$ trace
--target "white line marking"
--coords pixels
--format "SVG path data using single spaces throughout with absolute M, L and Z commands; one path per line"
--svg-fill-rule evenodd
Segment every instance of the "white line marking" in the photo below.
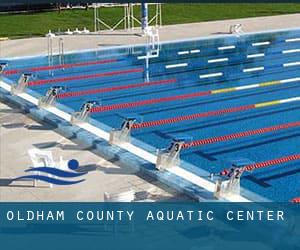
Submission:
M 295 38 L 291 39 L 286 39 L 285 42 L 296 42 L 300 41 L 300 38 Z
M 137 59 L 140 60 L 150 58 L 157 58 L 158 57 L 157 53 L 156 55 L 150 55 L 138 56 Z
M 264 42 L 262 42 L 252 43 L 252 46 L 261 46 L 268 45 L 271 43 L 268 41 Z
M 259 53 L 257 54 L 253 54 L 247 55 L 247 58 L 252 58 L 263 57 L 266 55 L 263 53 Z
M 282 65 L 285 67 L 296 66 L 300 65 L 300 61 L 296 62 L 286 63 Z
M 280 103 L 285 103 L 297 101 L 300 101 L 300 97 L 296 97 L 292 98 L 286 99 L 280 101 Z
M 184 67 L 188 66 L 188 63 L 179 63 L 181 64 L 176 64 L 166 65 L 165 68 L 168 69 L 180 67 Z
M 4 82 L 0 80 L 0 87 L 1 87 L 7 91 L 11 92 L 9 91 L 11 91 L 11 86 L 8 84 L 7 84 Z
M 222 50 L 235 49 L 236 48 L 233 44 L 232 46 L 228 46 L 218 47 L 218 50 Z
M 284 54 L 295 53 L 300 52 L 300 49 L 293 49 L 291 50 L 283 50 L 282 53 Z
M 193 53 L 191 54 L 196 53 L 200 53 L 200 49 L 196 49 L 194 50 L 190 50 L 190 53 Z
M 291 82 L 300 81 L 300 77 L 296 77 L 298 78 L 293 78 L 281 80 L 280 82 L 283 83 L 287 83 Z
M 208 63 L 215 63 L 228 61 L 228 58 L 220 58 L 218 59 L 214 59 L 208 60 Z
M 71 119 L 71 115 L 53 106 L 48 107 L 44 108 L 46 110 L 54 114 L 67 121 L 70 121 Z
M 244 73 L 249 72 L 259 71 L 264 70 L 264 67 L 256 67 L 254 68 L 249 68 L 243 69 L 243 71 Z
M 224 74 L 221 72 L 217 73 L 213 73 L 209 74 L 199 75 L 200 78 L 207 78 L 221 76 Z
M 251 85 L 247 85 L 234 88 L 237 90 L 242 90 L 254 88 L 260 87 L 260 85 L 258 84 L 253 84 Z
M 189 51 L 180 51 L 176 54 L 181 55 L 189 54 Z

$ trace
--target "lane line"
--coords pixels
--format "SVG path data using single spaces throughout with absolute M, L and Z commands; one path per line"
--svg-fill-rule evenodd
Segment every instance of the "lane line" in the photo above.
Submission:
M 208 60 L 208 63 L 212 63 L 225 62 L 229 60 L 228 58 L 221 58 L 217 59 L 212 59 Z
M 256 53 L 258 54 L 253 54 L 247 55 L 247 58 L 254 58 L 263 57 L 266 55 L 263 53 Z
M 218 50 L 225 50 L 234 49 L 237 47 L 233 45 L 230 46 L 228 46 L 218 47 Z
M 255 46 L 253 47 L 257 46 L 261 46 L 270 45 L 270 41 L 266 41 L 264 42 L 260 42 L 252 43 L 252 46 Z
M 276 100 L 265 102 L 254 104 L 252 104 L 241 106 L 218 110 L 210 111 L 202 113 L 197 113 L 188 115 L 162 119 L 149 121 L 133 124 L 132 129 L 140 129 L 150 127 L 160 126 L 168 124 L 176 123 L 185 121 L 198 119 L 208 117 L 238 112 L 250 110 L 257 108 L 259 108 L 293 102 L 300 101 L 300 95 L 299 97 L 287 98 L 289 99 Z
M 24 72 L 36 72 L 49 70 L 64 69 L 78 67 L 94 65 L 105 64 L 116 62 L 119 60 L 115 59 L 106 59 L 108 60 L 90 61 L 77 63 L 73 63 L 61 65 L 47 66 L 34 67 L 30 68 L 16 69 L 7 70 L 2 73 L 5 75 L 11 75 Z
M 119 86 L 110 87 L 104 88 L 90 89 L 78 91 L 68 92 L 58 94 L 57 98 L 65 98 L 82 96 L 87 95 L 91 95 L 101 93 L 111 92 L 129 89 L 145 87 L 159 85 L 169 84 L 176 83 L 176 79 L 166 79 L 168 80 L 163 80 L 146 82 Z
M 277 84 L 281 84 L 298 81 L 300 80 L 300 78 L 292 78 L 288 79 L 274 81 L 266 82 L 261 83 L 235 87 L 213 90 L 197 92 L 181 95 L 171 96 L 144 100 L 132 102 L 112 104 L 110 105 L 101 106 L 92 108 L 91 112 L 93 113 L 111 111 L 117 109 L 132 108 L 140 106 L 151 105 L 164 102 L 168 102 L 183 99 L 181 100 L 186 99 L 199 97 L 211 95 L 216 94 L 225 93 L 234 91 L 238 91 L 248 89 L 254 88 L 271 86 Z
M 192 147 L 197 147 L 209 144 L 212 144 L 227 141 L 233 140 L 241 138 L 246 137 L 263 134 L 267 133 L 276 132 L 282 130 L 298 127 L 300 126 L 300 121 L 295 121 L 297 122 L 293 122 L 282 124 L 276 125 L 269 127 L 260 128 L 258 129 L 245 131 L 236 133 L 219 136 L 208 138 L 196 140 L 182 144 L 182 148 L 185 149 Z
M 181 63 L 179 64 L 174 64 L 166 65 L 165 68 L 168 69 L 182 67 L 187 67 L 188 65 L 188 63 Z
M 205 78 L 218 77 L 223 75 L 223 73 L 221 72 L 217 72 L 219 73 L 215 73 L 207 74 L 199 75 L 200 80 L 201 79 Z
M 282 65 L 285 67 L 297 66 L 300 65 L 300 61 L 296 62 L 286 63 Z
M 245 73 L 250 72 L 260 71 L 264 70 L 264 67 L 255 67 L 253 68 L 249 68 L 243 69 L 244 74 Z
M 126 74 L 143 72 L 143 69 L 141 68 L 136 68 L 134 69 L 122 70 L 107 72 L 99 73 L 97 74 L 81 75 L 66 77 L 56 78 L 52 79 L 48 79 L 42 80 L 32 81 L 28 83 L 28 86 L 33 86 L 47 84 L 53 83 L 70 81 L 77 80 L 87 79 L 104 77 L 111 76 Z

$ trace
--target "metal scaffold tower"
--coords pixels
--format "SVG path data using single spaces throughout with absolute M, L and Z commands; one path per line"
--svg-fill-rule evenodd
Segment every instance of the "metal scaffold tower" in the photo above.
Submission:
M 136 3 L 117 4 L 99 3 L 93 3 L 94 13 L 94 32 L 98 32 L 102 30 L 114 30 L 119 28 L 123 28 L 124 30 L 128 30 L 138 28 L 142 26 L 142 17 L 136 15 L 134 10 L 135 6 L 141 6 L 144 4 Z M 108 24 L 101 15 L 101 11 L 105 8 L 112 8 L 115 7 L 123 7 L 123 16 L 114 24 Z M 162 8 L 161 3 L 155 3 L 146 5 L 155 5 L 155 12 L 153 16 L 149 17 L 149 21 L 148 24 L 158 27 L 162 27 Z

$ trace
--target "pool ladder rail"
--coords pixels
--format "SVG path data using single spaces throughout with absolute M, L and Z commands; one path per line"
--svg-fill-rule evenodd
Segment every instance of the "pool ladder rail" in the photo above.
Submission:
M 56 37 L 55 34 L 51 33 L 51 31 L 50 29 L 48 34 L 46 34 L 47 40 L 47 49 L 48 65 L 50 69 L 54 64 L 53 44 L 53 39 Z M 59 65 L 63 65 L 65 64 L 65 60 L 64 55 L 65 55 L 64 50 L 64 42 L 63 38 L 59 38 L 58 41 L 58 55 Z M 49 75 L 53 75 L 53 70 L 49 69 Z M 65 69 L 63 68 L 62 68 L 63 70 Z

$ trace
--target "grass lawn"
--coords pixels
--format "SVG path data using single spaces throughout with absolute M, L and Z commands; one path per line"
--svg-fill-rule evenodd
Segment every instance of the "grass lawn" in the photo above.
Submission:
M 163 24 L 172 24 L 198 22 L 205 21 L 231 19 L 237 18 L 263 16 L 276 15 L 294 13 L 300 13 L 300 4 L 162 4 L 163 20 Z M 0 37 L 5 37 L 16 38 L 34 36 L 41 36 L 45 34 L 50 30 L 54 31 L 79 28 L 80 29 L 87 28 L 93 31 L 93 9 L 83 10 L 66 10 L 59 13 L 58 11 L 35 13 L 37 14 L 22 14 L 10 15 L 4 14 L 0 15 Z M 101 18 L 111 25 L 117 22 L 123 16 L 123 8 L 105 8 L 100 11 Z M 135 11 L 138 17 L 139 14 L 139 7 L 135 7 Z M 154 12 L 154 8 L 150 7 L 150 15 Z

